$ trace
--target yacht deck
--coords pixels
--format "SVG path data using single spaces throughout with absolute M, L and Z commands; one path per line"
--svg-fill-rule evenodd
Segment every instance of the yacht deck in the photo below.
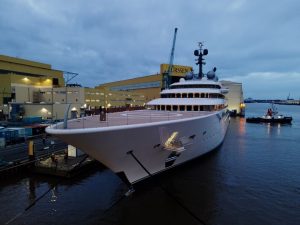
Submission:
M 140 124 L 158 122 L 166 121 L 177 120 L 207 115 L 215 112 L 201 111 L 166 111 L 144 110 L 137 110 L 135 111 L 127 111 L 111 113 L 106 113 L 106 121 L 100 121 L 100 115 L 95 115 L 67 121 L 67 129 L 73 129 L 94 128 L 107 127 Z M 59 123 L 52 128 L 57 129 L 63 129 L 64 123 Z

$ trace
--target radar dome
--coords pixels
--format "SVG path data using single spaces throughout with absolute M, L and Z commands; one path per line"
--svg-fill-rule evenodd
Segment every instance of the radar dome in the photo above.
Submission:
M 187 79 L 185 80 L 189 80 L 193 79 L 193 73 L 192 72 L 188 72 L 185 77 Z
M 216 67 L 214 67 L 213 70 L 209 71 L 207 74 L 207 79 L 213 80 L 214 78 L 215 80 L 216 74 L 215 75 Z

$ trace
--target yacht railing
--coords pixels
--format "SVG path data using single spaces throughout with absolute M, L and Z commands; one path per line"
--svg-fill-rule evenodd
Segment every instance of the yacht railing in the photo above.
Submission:
M 108 127 L 117 126 L 138 124 L 158 122 L 165 121 L 176 120 L 201 116 L 205 115 L 212 112 L 198 111 L 162 111 L 146 110 L 141 111 L 128 111 L 113 113 L 106 113 L 106 119 L 102 121 L 100 119 L 100 115 L 96 115 L 69 120 L 67 122 L 67 129 L 83 129 L 87 128 Z M 59 123 L 54 126 L 54 129 L 64 129 L 64 123 Z

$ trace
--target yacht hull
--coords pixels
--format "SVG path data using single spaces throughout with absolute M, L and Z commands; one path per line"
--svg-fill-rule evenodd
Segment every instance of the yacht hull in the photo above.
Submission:
M 229 117 L 225 110 L 221 110 L 217 112 L 213 112 L 209 115 L 185 119 L 170 121 L 140 124 L 132 126 L 118 126 L 105 129 L 55 129 L 55 126 L 46 129 L 47 132 L 80 149 L 103 164 L 117 174 L 122 174 L 125 179 L 131 184 L 138 182 L 150 176 L 149 173 L 153 175 L 198 157 L 214 149 L 222 143 L 226 133 L 229 121 Z

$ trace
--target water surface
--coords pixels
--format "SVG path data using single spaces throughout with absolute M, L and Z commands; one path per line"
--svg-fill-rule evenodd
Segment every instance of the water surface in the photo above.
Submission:
M 206 156 L 166 173 L 156 179 L 138 186 L 133 194 L 128 197 L 123 197 L 128 188 L 110 171 L 100 166 L 78 177 L 68 180 L 45 176 L 25 175 L 8 178 L 0 181 L 0 224 L 23 224 L 87 224 L 91 225 L 100 224 L 204 224 L 220 225 L 225 224 L 265 225 L 300 224 L 300 135 L 300 106 L 277 106 L 280 113 L 293 116 L 293 125 L 247 124 L 243 118 L 232 118 L 224 143 L 219 149 Z M 246 116 L 259 116 L 265 113 L 269 104 L 247 104 Z M 40 197 L 35 204 L 31 204 Z

